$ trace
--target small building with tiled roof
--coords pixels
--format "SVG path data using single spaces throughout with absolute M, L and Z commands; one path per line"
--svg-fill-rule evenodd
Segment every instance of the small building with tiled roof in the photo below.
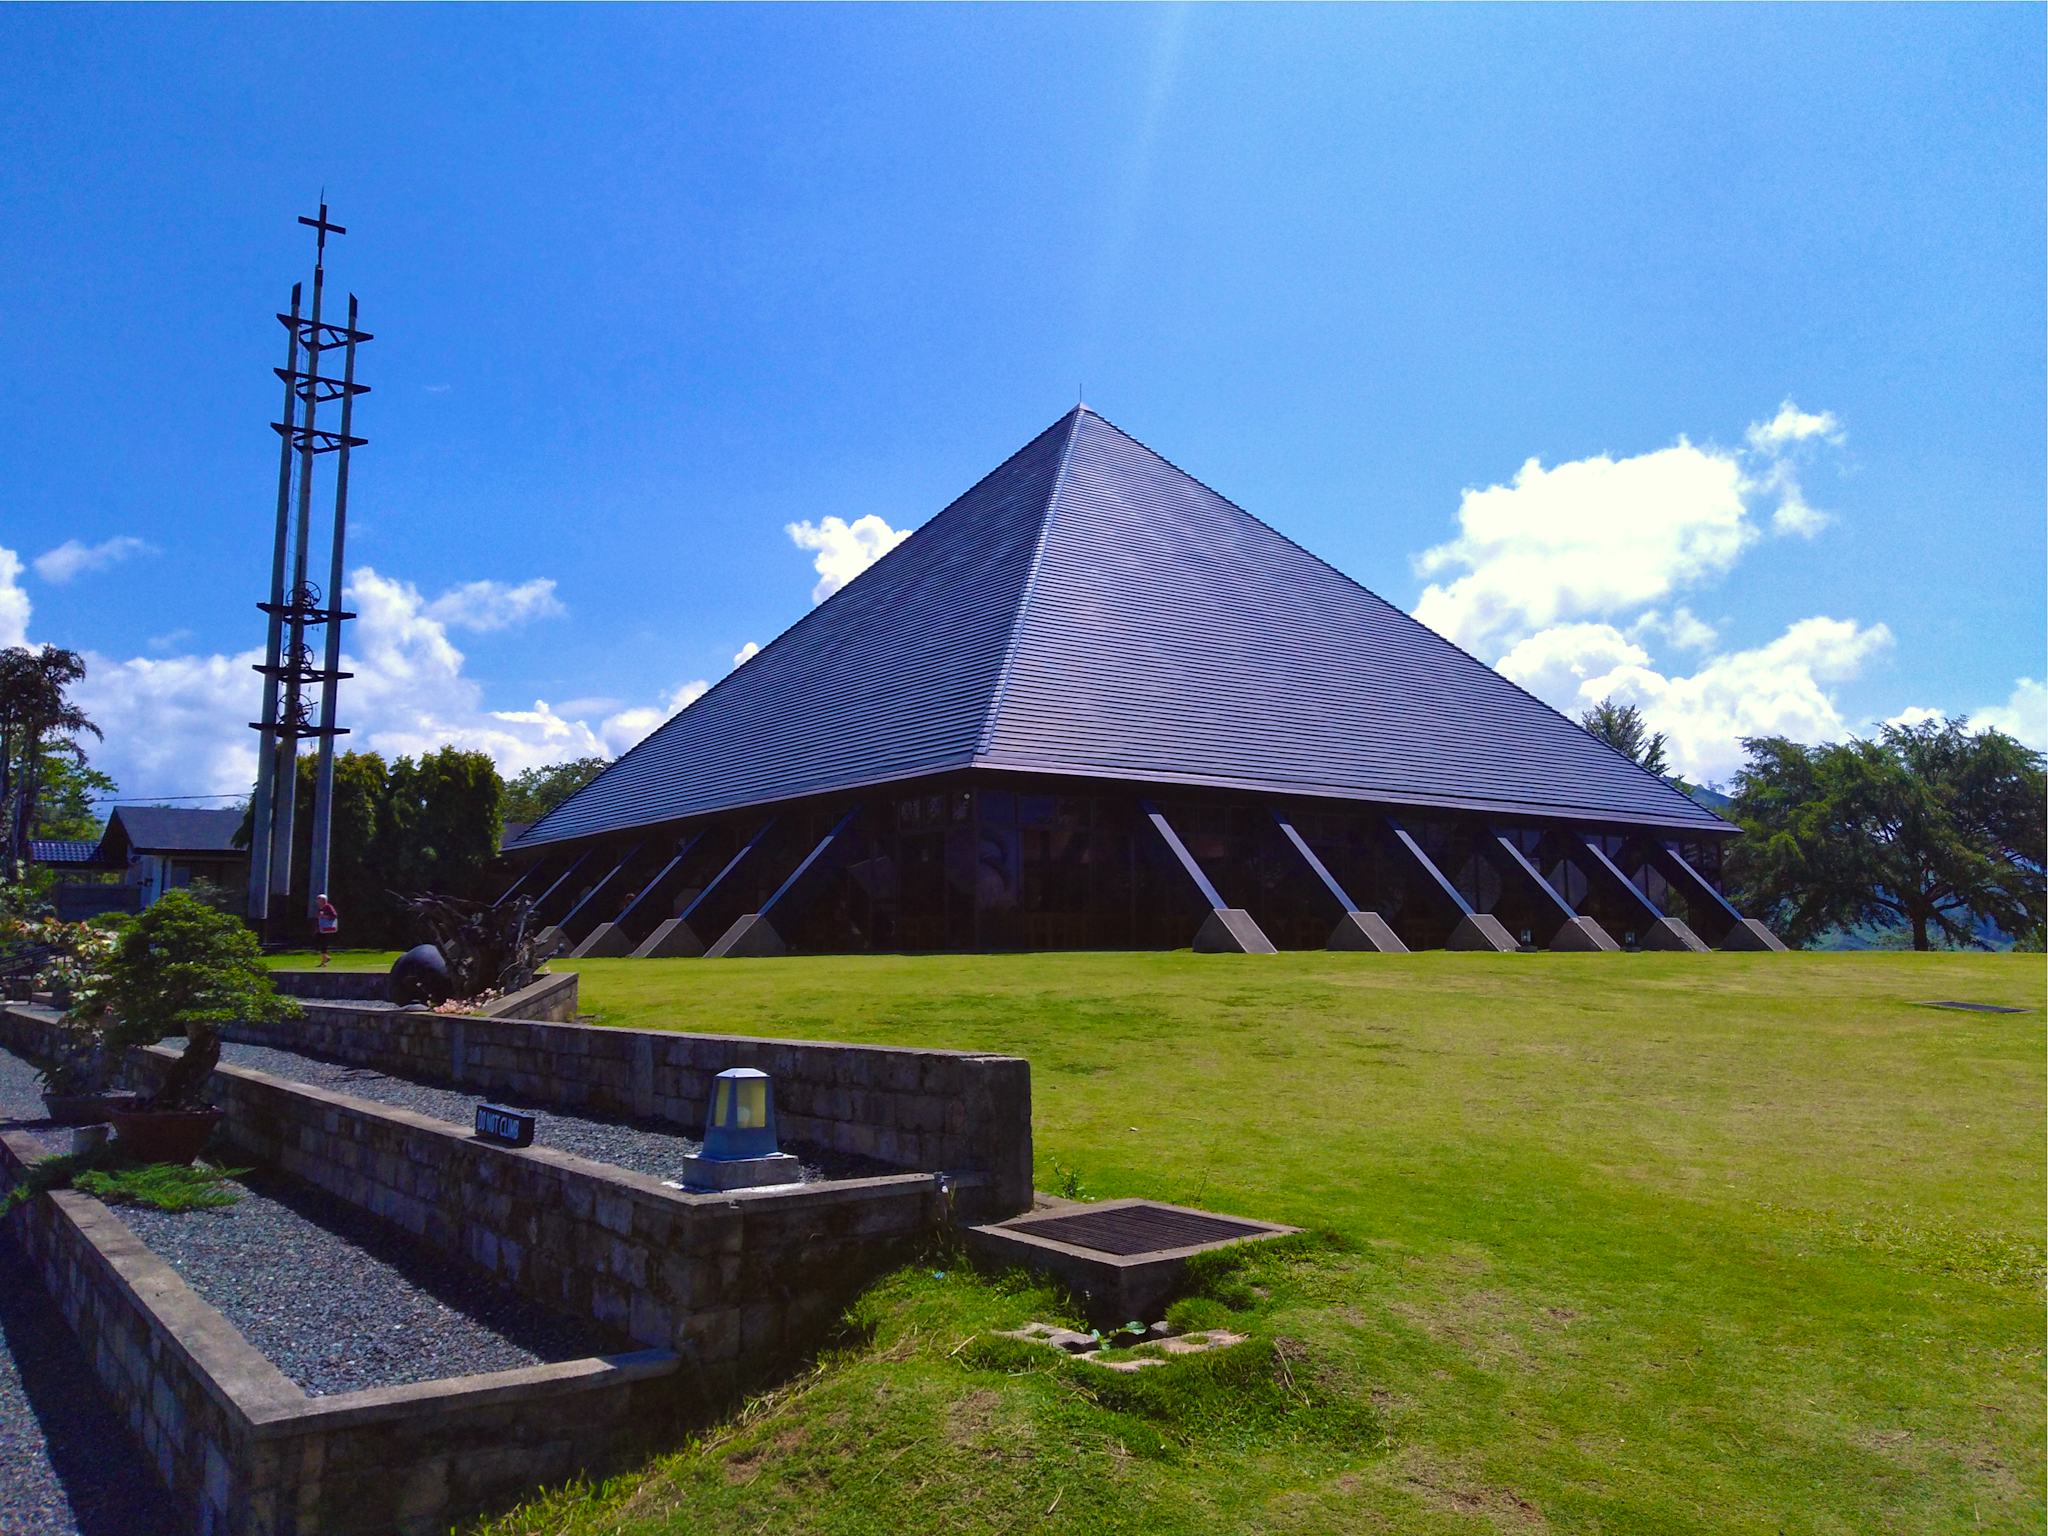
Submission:
M 146 908 L 165 892 L 203 879 L 233 891 L 247 885 L 248 852 L 234 843 L 244 817 L 240 809 L 205 809 L 151 805 L 116 805 L 96 849 L 96 867 L 121 871 L 124 883 L 139 887 L 139 904 Z
M 1721 898 L 1718 855 L 1735 827 L 1087 409 L 1079 406 L 526 831 L 507 851 L 531 861 L 517 888 L 580 954 L 752 954 L 815 950 L 1035 949 L 1082 947 L 1466 947 L 1754 947 L 1774 942 Z

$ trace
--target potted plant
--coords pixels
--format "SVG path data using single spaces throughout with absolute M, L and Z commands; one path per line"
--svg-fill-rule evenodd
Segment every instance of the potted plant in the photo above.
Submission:
M 221 1111 L 206 1101 L 207 1082 L 219 1058 L 221 1026 L 238 1021 L 271 1022 L 296 1016 L 297 1005 L 275 992 L 255 938 L 242 923 L 180 890 L 168 892 L 126 927 L 100 972 L 89 979 L 75 1013 L 103 1021 L 108 1049 L 118 1059 L 128 1051 L 179 1036 L 186 1041 L 181 1055 L 171 1064 L 156 1092 L 132 1109 L 115 1109 L 112 1118 L 121 1154 L 137 1162 L 192 1162 L 221 1118 Z

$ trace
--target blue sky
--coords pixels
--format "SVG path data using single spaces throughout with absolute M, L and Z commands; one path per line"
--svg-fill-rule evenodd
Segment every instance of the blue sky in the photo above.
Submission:
M 296 223 L 324 186 L 343 224 L 329 272 L 362 296 L 368 329 L 351 535 L 355 742 L 397 752 L 451 738 L 491 748 L 508 768 L 629 740 L 809 609 L 820 582 L 927 518 L 1076 399 L 1566 709 L 1602 691 L 1638 700 L 1698 773 L 1725 775 L 1743 731 L 1823 737 L 1920 710 L 1967 711 L 2044 743 L 2044 13 L 2037 7 L 470 8 L 9 8 L 0 14 L 0 206 L 0 633 L 89 651 L 87 701 L 110 733 L 99 757 L 132 796 L 225 790 L 247 782 L 271 507 L 280 309 L 311 253 Z

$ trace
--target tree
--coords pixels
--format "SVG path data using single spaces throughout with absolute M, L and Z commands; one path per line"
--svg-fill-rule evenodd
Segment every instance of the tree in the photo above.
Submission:
M 377 829 L 375 866 L 388 887 L 404 894 L 427 892 L 462 897 L 480 895 L 484 871 L 497 856 L 502 822 L 503 784 L 489 755 L 448 746 L 414 760 L 403 756 L 389 766 L 387 810 Z
M 201 1107 L 207 1081 L 219 1059 L 220 1026 L 237 1021 L 274 1022 L 297 1016 L 297 1005 L 276 993 L 255 936 L 236 918 L 213 910 L 188 892 L 173 889 L 128 924 L 100 973 L 91 978 L 73 1013 L 83 1019 L 108 1019 L 106 1039 L 117 1058 L 126 1048 L 154 1044 L 168 1037 L 183 1036 L 188 1042 L 154 1098 L 153 1107 L 169 1110 Z
M 1863 923 L 1904 924 L 1917 951 L 1930 948 L 1935 935 L 1954 945 L 1983 945 L 1983 921 L 2025 942 L 2041 931 L 2044 913 L 2044 859 L 2048 859 L 2047 777 L 2042 757 L 1999 731 L 1971 732 L 1963 719 L 1885 727 L 1878 738 L 1808 747 L 1777 737 L 1744 740 L 1748 763 L 1737 773 L 1731 816 L 1744 828 L 1724 871 L 1737 905 L 1769 913 L 1772 925 L 1792 942 L 1807 943 L 1829 928 Z
M 68 689 L 86 676 L 85 663 L 76 652 L 46 645 L 38 649 L 18 645 L 0 651 L 0 878 L 18 880 L 27 861 L 28 841 L 36 823 L 48 753 L 64 754 L 83 767 L 85 754 L 75 739 L 81 732 L 101 737 L 99 729 L 68 696 Z
M 602 756 L 587 756 L 549 765 L 526 769 L 514 777 L 506 787 L 502 810 L 504 821 L 535 822 L 592 780 L 610 764 Z
M 31 837 L 74 841 L 97 840 L 106 819 L 99 808 L 117 793 L 117 783 L 107 775 L 90 766 L 82 752 L 70 752 L 46 744 L 39 770 L 40 787 L 31 828 Z
M 349 751 L 336 756 L 331 810 L 328 894 L 342 915 L 344 935 L 350 940 L 374 944 L 394 935 L 401 908 L 391 895 L 381 862 L 380 832 L 389 814 L 389 770 L 380 754 Z M 294 870 L 309 875 L 317 773 L 317 756 L 302 756 L 298 763 L 294 812 Z M 234 839 L 238 846 L 248 847 L 253 829 L 253 810 L 247 810 Z
M 1661 777 L 1668 776 L 1671 771 L 1665 752 L 1667 738 L 1662 732 L 1650 733 L 1638 706 L 1619 703 L 1610 697 L 1604 699 L 1581 714 L 1580 723 L 1588 732 L 1624 754 L 1648 771 Z

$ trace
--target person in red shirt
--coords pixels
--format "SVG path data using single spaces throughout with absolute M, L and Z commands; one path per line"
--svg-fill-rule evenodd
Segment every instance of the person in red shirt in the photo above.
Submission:
M 338 933 L 339 921 L 338 911 L 324 892 L 316 898 L 316 926 L 321 968 L 330 965 L 329 947 L 334 937 Z

